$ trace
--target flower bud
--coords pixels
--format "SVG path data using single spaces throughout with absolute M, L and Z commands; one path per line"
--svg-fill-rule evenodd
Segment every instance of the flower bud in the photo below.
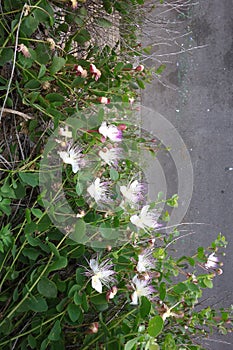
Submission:
M 49 43 L 50 47 L 51 50 L 55 50 L 55 42 L 52 38 L 48 38 L 47 41 Z
M 144 66 L 142 65 L 140 65 L 136 67 L 135 70 L 135 71 L 142 72 L 144 70 Z
M 78 5 L 77 2 L 77 0 L 71 0 L 71 4 L 73 9 L 76 9 Z
M 106 300 L 109 301 L 109 300 L 114 298 L 114 297 L 117 293 L 118 292 L 118 288 L 115 286 L 113 286 L 106 294 Z
M 120 130 L 123 131 L 127 129 L 127 126 L 124 124 L 120 124 L 116 127 Z
M 22 52 L 22 53 L 26 58 L 30 58 L 31 56 L 31 55 L 28 49 L 24 44 L 20 44 L 18 48 L 18 52 Z
M 104 96 L 100 97 L 97 98 L 98 102 L 100 102 L 102 104 L 109 104 L 110 103 L 110 99 L 106 97 L 102 97 Z
M 94 322 L 90 325 L 89 330 L 88 334 L 89 333 L 94 334 L 98 333 L 98 329 L 99 325 L 98 322 Z

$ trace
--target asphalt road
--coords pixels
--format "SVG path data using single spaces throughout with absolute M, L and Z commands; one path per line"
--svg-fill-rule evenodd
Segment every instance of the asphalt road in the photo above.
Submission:
M 190 206 L 182 222 L 200 223 L 196 225 L 187 225 L 186 229 L 193 233 L 179 242 L 179 249 L 192 252 L 200 245 L 208 245 L 217 235 L 221 231 L 229 242 L 224 261 L 223 274 L 214 279 L 214 289 L 206 292 L 204 296 L 208 298 L 208 303 L 218 306 L 226 306 L 232 304 L 233 284 L 233 261 L 232 257 L 233 243 L 233 85 L 233 5 L 231 0 L 200 0 L 198 4 L 189 12 L 189 19 L 180 20 L 174 12 L 172 17 L 177 19 L 176 30 L 185 31 L 187 35 L 178 40 L 178 44 L 153 46 L 154 58 L 147 60 L 147 66 L 156 67 L 160 64 L 155 58 L 168 61 L 167 67 L 160 79 L 161 83 L 157 79 L 143 91 L 142 104 L 160 113 L 171 122 L 184 141 L 189 151 L 193 167 L 194 183 Z M 205 343 L 206 348 L 216 350 L 228 350 L 233 349 L 233 336 L 231 335 L 224 337 L 216 335 Z M 144 39 L 147 44 L 158 42 L 158 31 L 148 26 L 144 31 Z M 185 53 L 168 56 L 155 56 L 164 53 L 180 51 L 179 44 L 181 49 L 186 48 Z M 226 344 L 214 340 L 225 341 L 232 344 Z M 154 19 L 157 19 L 158 12 L 154 12 Z M 196 45 L 201 48 L 195 49 Z

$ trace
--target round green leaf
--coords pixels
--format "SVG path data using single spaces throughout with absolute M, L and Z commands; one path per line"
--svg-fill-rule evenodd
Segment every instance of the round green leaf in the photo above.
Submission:
M 72 322 L 73 322 L 77 321 L 81 314 L 81 310 L 80 307 L 74 304 L 69 304 L 68 307 L 67 311 L 68 311 L 69 316 Z
M 46 277 L 42 277 L 42 278 L 39 282 L 37 286 L 37 289 L 39 293 L 47 298 L 55 298 L 57 295 L 57 288 L 55 283 L 51 281 L 47 278 Z
M 148 331 L 149 335 L 153 337 L 157 337 L 161 332 L 163 328 L 164 323 L 162 317 L 158 316 L 154 316 L 149 322 Z
M 27 305 L 29 309 L 35 312 L 44 312 L 48 310 L 48 306 L 46 300 L 43 298 L 39 296 L 35 297 L 31 297 L 33 298 L 29 299 Z
M 114 181 L 118 180 L 119 178 L 119 173 L 113 168 L 111 168 L 110 171 L 110 178 Z
M 137 344 L 139 337 L 132 339 L 127 342 L 124 347 L 124 350 L 130 350 L 135 346 L 133 345 Z

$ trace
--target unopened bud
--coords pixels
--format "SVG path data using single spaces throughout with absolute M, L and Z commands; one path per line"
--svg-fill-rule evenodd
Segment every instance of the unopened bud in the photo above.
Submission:
M 109 104 L 110 103 L 110 99 L 106 97 L 98 97 L 97 101 L 98 99 L 98 103 L 99 102 L 102 104 Z
M 95 334 L 98 333 L 98 329 L 99 325 L 98 322 L 94 322 L 90 325 L 89 329 L 89 333 Z
M 106 294 L 106 300 L 109 301 L 109 300 L 114 298 L 114 297 L 117 293 L 118 292 L 118 288 L 115 286 L 113 286 Z
M 140 65 L 136 67 L 135 70 L 135 71 L 142 72 L 144 70 L 144 66 L 142 65 Z
M 52 38 L 48 38 L 47 41 L 49 43 L 51 51 L 52 50 L 56 49 L 55 48 L 55 42 Z
M 116 127 L 120 130 L 123 131 L 127 129 L 127 126 L 124 124 L 120 124 Z

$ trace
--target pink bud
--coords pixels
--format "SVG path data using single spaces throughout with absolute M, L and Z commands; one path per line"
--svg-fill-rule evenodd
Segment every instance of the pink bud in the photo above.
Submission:
M 98 97 L 97 100 L 102 104 L 109 104 L 110 103 L 110 99 L 106 97 L 101 96 L 103 97 Z
M 87 72 L 84 68 L 83 70 L 83 67 L 79 65 L 75 65 L 74 68 L 76 72 L 77 77 L 78 76 L 82 76 L 80 77 L 85 78 L 87 77 Z
M 93 333 L 94 334 L 98 333 L 98 329 L 99 325 L 98 322 L 93 322 L 89 328 L 89 333 Z
M 97 69 L 95 65 L 94 64 L 90 64 L 90 72 L 94 74 L 96 73 Z
M 144 66 L 142 65 L 140 65 L 136 67 L 135 70 L 136 71 L 140 71 L 141 73 L 144 69 Z
M 92 74 L 92 76 L 95 80 L 96 82 L 101 76 L 101 71 L 99 69 L 98 70 L 94 64 L 90 64 L 90 71 Z
M 123 131 L 127 129 L 127 126 L 124 124 L 120 124 L 116 127 L 120 130 Z
M 115 286 L 113 286 L 106 294 L 106 300 L 109 301 L 109 300 L 114 298 L 114 297 L 117 293 L 118 292 L 118 288 Z

